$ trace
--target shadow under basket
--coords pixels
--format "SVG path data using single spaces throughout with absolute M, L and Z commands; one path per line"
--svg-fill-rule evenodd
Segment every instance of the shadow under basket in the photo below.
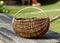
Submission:
M 27 7 L 25 8 L 24 8 L 20 10 L 16 13 L 14 19 L 13 17 L 12 26 L 13 28 L 16 33 L 17 34 L 22 37 L 29 38 L 31 38 L 41 36 L 43 35 L 48 31 L 49 27 L 50 20 L 46 13 L 41 9 L 36 7 Z M 22 11 L 28 8 L 32 8 L 37 9 L 41 11 L 43 11 L 41 12 L 46 15 L 45 16 L 44 18 L 16 18 L 17 15 Z
M 27 38 L 31 38 L 41 36 L 43 35 L 48 31 L 49 27 L 49 21 L 50 23 L 49 18 L 40 18 L 42 19 L 34 18 L 14 18 L 14 21 L 12 25 L 14 30 L 19 36 Z

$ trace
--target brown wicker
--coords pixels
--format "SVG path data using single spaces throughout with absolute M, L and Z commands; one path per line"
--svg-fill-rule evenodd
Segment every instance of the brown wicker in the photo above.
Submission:
M 46 17 L 46 18 L 40 18 L 40 19 L 39 18 L 17 18 L 15 17 L 13 18 L 13 22 L 12 25 L 15 32 L 18 34 L 19 36 L 26 37 L 26 38 L 31 38 L 31 37 L 33 38 L 33 37 L 41 36 L 44 35 L 48 30 L 49 29 L 49 22 L 50 20 L 49 20 L 49 17 Z M 23 8 L 22 10 L 18 11 L 18 14 L 20 11 L 24 10 Z M 36 7 L 31 7 L 31 8 L 36 8 Z M 27 8 L 30 8 L 30 7 L 27 7 Z M 25 8 L 26 9 L 26 8 Z M 45 14 L 45 13 L 44 13 Z M 15 16 L 16 16 L 16 15 Z

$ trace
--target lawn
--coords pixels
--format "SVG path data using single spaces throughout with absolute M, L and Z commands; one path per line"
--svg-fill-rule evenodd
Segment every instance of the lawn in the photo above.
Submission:
M 50 9 L 54 9 L 58 8 L 59 10 L 60 6 L 60 1 L 54 4 L 43 6 L 39 6 L 39 8 L 41 8 L 45 10 L 46 8 L 46 10 Z M 25 7 L 28 7 L 26 6 L 14 6 L 10 7 L 12 6 L 7 6 L 7 7 L 10 11 L 11 9 L 10 14 L 14 14 L 19 10 Z
M 60 33 L 60 19 L 59 19 L 51 23 L 50 24 L 50 28 L 49 29 L 54 31 Z M 58 9 L 60 9 L 60 1 L 54 4 L 43 6 L 39 6 L 39 8 L 41 8 L 45 10 Z M 26 6 L 7 6 L 7 7 L 10 11 L 9 15 L 15 16 L 14 15 L 15 13 L 21 9 L 25 7 L 28 7 Z M 47 12 L 48 16 L 49 14 L 50 19 L 54 17 L 55 16 L 60 15 L 60 11 L 56 11 L 54 12 Z M 42 15 L 38 14 L 37 16 L 37 14 L 33 15 L 32 14 L 24 15 L 26 14 L 21 14 L 17 17 L 40 17 Z M 21 13 L 25 12 L 24 13 L 28 12 L 32 12 L 37 10 L 35 9 L 29 9 L 29 11 L 27 10 L 25 10 L 22 12 Z M 37 13 L 38 12 L 36 12 L 36 13 Z

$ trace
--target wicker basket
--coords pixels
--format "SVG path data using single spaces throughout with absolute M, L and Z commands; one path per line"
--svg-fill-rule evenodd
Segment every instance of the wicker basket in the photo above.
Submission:
M 49 29 L 49 25 L 50 21 L 49 18 L 43 10 L 39 8 L 35 7 L 28 7 L 24 8 L 17 12 L 14 18 L 13 19 L 12 25 L 14 30 L 19 36 L 27 38 L 31 38 L 41 36 L 45 34 L 48 30 Z M 23 10 L 28 8 L 34 8 L 39 10 L 43 12 L 46 16 L 46 18 L 16 18 L 17 14 L 21 12 Z

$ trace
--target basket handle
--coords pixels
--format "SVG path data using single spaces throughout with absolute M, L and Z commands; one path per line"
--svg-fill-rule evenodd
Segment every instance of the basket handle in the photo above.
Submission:
M 14 18 L 16 18 L 17 14 L 18 14 L 22 11 L 29 8 L 34 8 L 41 11 L 42 12 L 44 12 L 42 13 L 46 15 L 47 18 L 48 16 L 45 12 L 45 11 L 40 8 L 36 7 L 26 7 L 20 10 L 15 14 Z

